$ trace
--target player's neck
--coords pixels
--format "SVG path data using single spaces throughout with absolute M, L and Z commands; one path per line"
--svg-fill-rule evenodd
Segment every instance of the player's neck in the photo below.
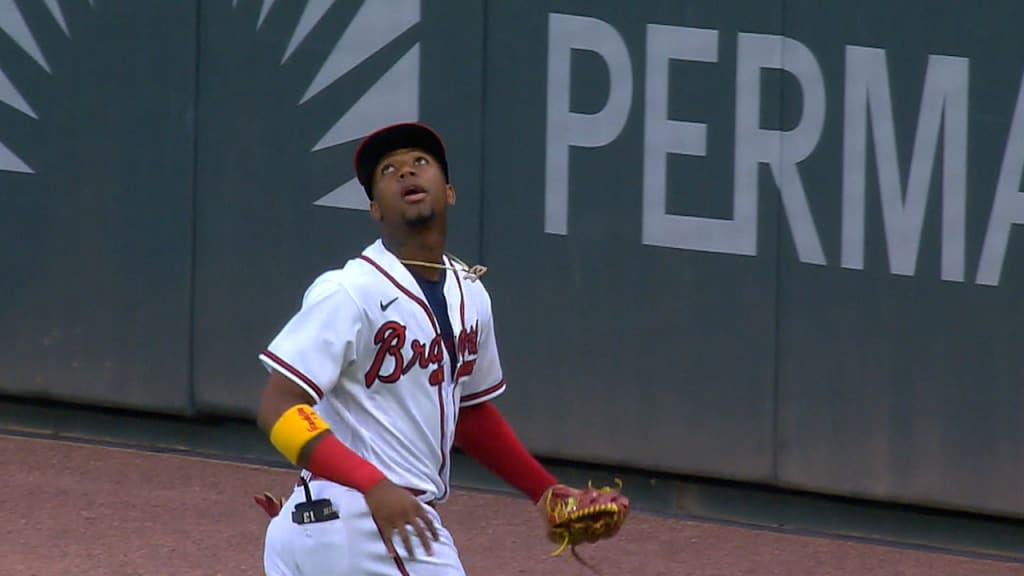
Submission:
M 436 268 L 408 264 L 409 261 L 442 264 L 442 258 L 445 247 L 445 235 L 443 229 L 424 229 L 422 230 L 406 230 L 404 234 L 386 235 L 382 236 L 382 240 L 385 247 L 415 273 L 430 280 L 438 280 L 442 271 Z

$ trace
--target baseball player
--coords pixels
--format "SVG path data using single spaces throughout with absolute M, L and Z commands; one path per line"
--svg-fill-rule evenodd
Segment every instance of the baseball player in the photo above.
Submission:
M 370 214 L 380 224 L 380 238 L 340 268 L 323 273 L 306 289 L 301 306 L 258 357 L 271 374 L 262 393 L 257 421 L 274 446 L 302 471 L 295 488 L 268 525 L 263 557 L 268 576 L 395 575 L 431 576 L 464 574 L 455 544 L 434 507 L 449 496 L 450 449 L 453 443 L 539 504 L 559 484 L 526 450 L 491 401 L 505 390 L 487 291 L 479 279 L 483 267 L 470 268 L 445 252 L 447 212 L 457 195 L 449 181 L 447 155 L 441 139 L 432 129 L 420 123 L 403 123 L 378 130 L 362 140 L 355 154 L 356 175 L 370 199 Z

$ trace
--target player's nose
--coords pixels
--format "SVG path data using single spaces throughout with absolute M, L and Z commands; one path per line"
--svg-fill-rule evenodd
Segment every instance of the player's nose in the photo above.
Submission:
M 403 164 L 399 171 L 399 178 L 403 179 L 410 176 L 415 176 L 416 174 L 415 166 L 411 163 Z

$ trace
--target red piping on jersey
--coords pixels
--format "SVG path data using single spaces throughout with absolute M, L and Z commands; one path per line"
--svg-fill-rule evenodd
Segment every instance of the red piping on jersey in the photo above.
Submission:
M 458 347 L 456 344 L 456 358 L 452 360 L 458 363 L 458 367 L 453 378 L 453 386 L 452 395 L 453 407 L 456 407 L 456 397 L 460 375 L 460 371 L 466 370 L 467 363 L 463 359 L 458 357 Z M 457 271 L 453 275 L 456 281 L 459 291 L 460 299 L 459 307 L 461 326 L 463 333 L 466 329 L 465 310 L 465 297 L 461 280 Z M 476 360 L 469 362 L 468 369 L 471 371 Z M 454 267 L 451 257 L 446 257 L 450 266 Z M 447 494 L 447 484 L 445 489 Z
M 319 386 L 311 379 L 269 350 L 265 349 L 263 354 L 307 385 L 313 390 L 318 400 L 323 399 L 323 393 Z
M 393 542 L 389 543 L 376 521 L 376 519 L 373 519 L 375 525 L 383 543 L 391 556 L 397 568 L 402 576 L 409 576 L 409 574 L 405 567 Z
M 443 491 L 439 499 L 443 500 L 447 497 L 448 489 L 447 481 L 445 483 L 443 473 L 447 465 L 445 442 L 446 437 L 445 414 L 445 404 L 443 396 L 443 385 L 437 385 L 437 394 L 440 411 L 440 430 L 441 434 L 440 438 L 441 444 L 440 448 L 441 456 L 441 464 L 438 470 L 438 474 L 441 480 Z
M 428 305 L 421 299 L 409 290 L 399 282 L 381 266 L 372 259 L 365 255 L 360 255 L 359 257 L 373 266 L 384 276 L 395 285 L 398 289 L 421 307 L 430 321 L 436 335 L 439 334 L 438 325 Z
M 501 389 L 505 384 L 505 380 L 503 379 L 493 386 L 486 389 L 466 396 L 461 398 L 461 403 L 466 403 L 484 397 Z
M 438 323 L 428 305 L 404 286 L 381 266 L 371 258 L 364 254 L 359 257 L 374 267 L 403 293 L 419 305 L 430 321 L 436 337 L 440 336 Z M 444 479 L 443 473 L 447 465 L 447 451 L 445 447 L 446 430 L 445 421 L 445 404 L 442 389 L 444 385 L 437 385 L 437 393 L 440 416 L 440 445 L 441 463 L 438 473 L 444 490 L 438 499 L 444 501 L 448 492 L 448 486 Z M 460 286 L 460 297 L 461 295 L 461 284 Z

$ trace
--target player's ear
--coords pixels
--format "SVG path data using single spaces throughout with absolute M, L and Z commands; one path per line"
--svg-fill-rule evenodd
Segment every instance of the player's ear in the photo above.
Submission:
M 456 193 L 455 188 L 450 184 L 446 184 L 446 193 L 447 201 L 448 205 L 454 205 L 456 201 Z
M 375 201 L 371 200 L 370 202 L 369 209 L 371 217 L 378 222 L 382 220 L 382 218 L 379 206 Z

